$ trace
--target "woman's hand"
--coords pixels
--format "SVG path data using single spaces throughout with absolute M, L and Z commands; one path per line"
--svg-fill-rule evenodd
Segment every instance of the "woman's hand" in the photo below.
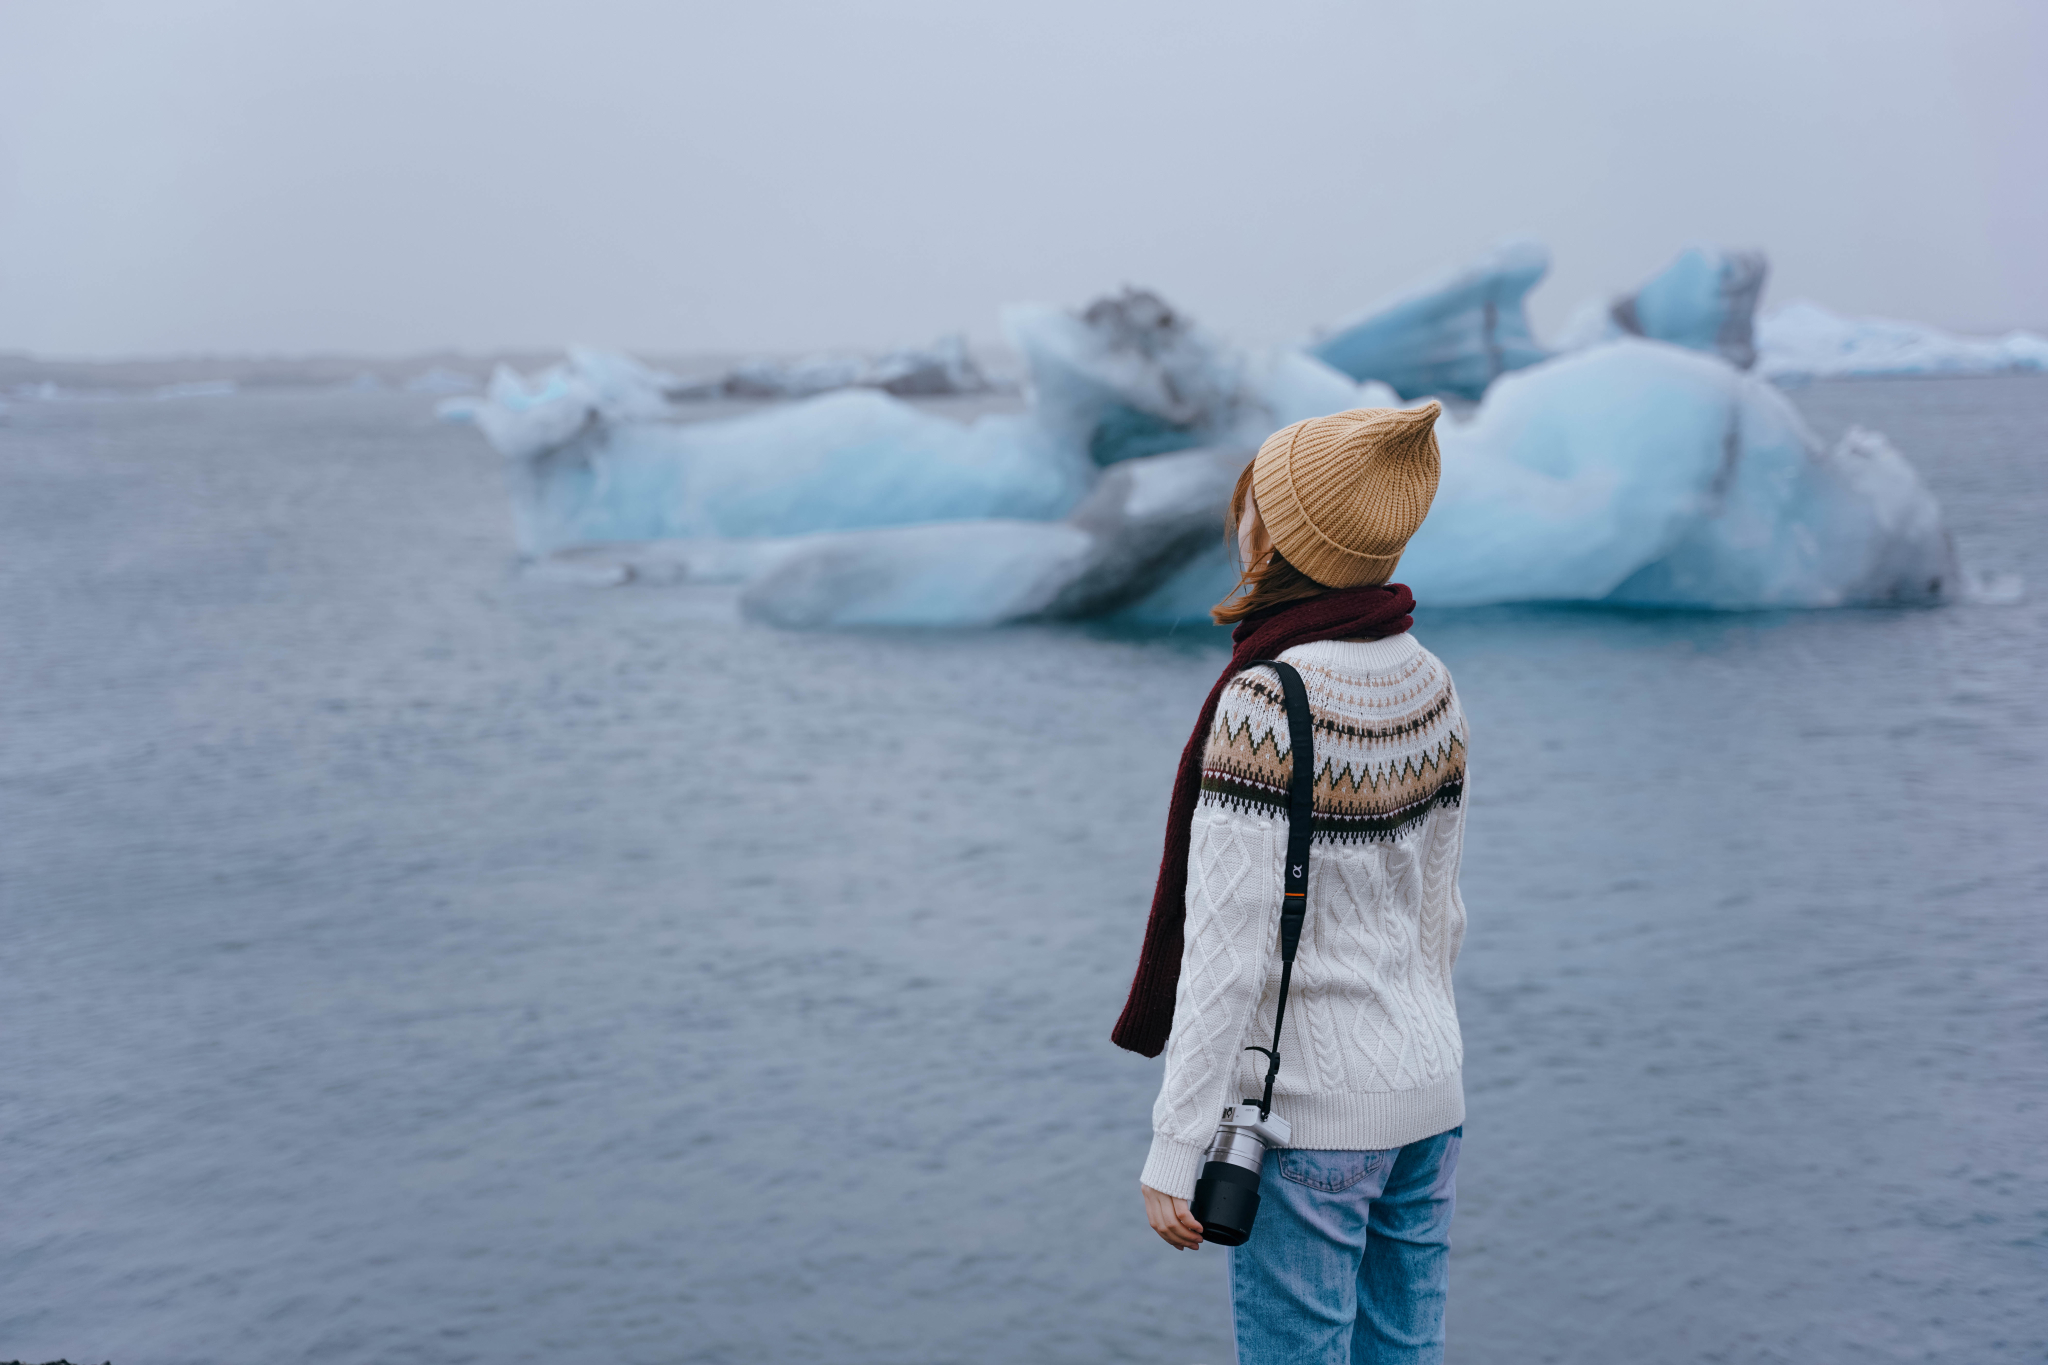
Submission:
M 1155 1232 L 1176 1249 L 1197 1249 L 1202 1243 L 1202 1227 L 1190 1214 L 1188 1201 L 1170 1196 L 1141 1183 L 1148 1221 Z

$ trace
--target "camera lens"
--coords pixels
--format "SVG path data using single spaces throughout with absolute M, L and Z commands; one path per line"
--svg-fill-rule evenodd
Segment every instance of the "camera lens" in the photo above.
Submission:
M 1208 1161 L 1197 1183 L 1190 1209 L 1191 1216 L 1203 1226 L 1203 1240 L 1225 1246 L 1239 1246 L 1249 1239 L 1259 1204 L 1259 1174 L 1228 1162 Z

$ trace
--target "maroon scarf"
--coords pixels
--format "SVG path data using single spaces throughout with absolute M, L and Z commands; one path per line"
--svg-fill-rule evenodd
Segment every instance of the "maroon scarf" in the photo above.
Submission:
M 1118 1046 L 1151 1058 L 1163 1050 L 1171 1029 L 1183 948 L 1187 870 L 1193 813 L 1198 802 L 1204 749 L 1222 691 L 1235 674 L 1254 661 L 1273 658 L 1289 647 L 1325 639 L 1379 639 L 1403 633 L 1411 627 L 1414 599 L 1405 585 L 1389 584 L 1331 591 L 1300 602 L 1287 604 L 1240 622 L 1234 630 L 1232 658 L 1207 697 L 1179 763 L 1170 802 L 1164 851 L 1139 962 L 1127 1002 L 1110 1038 Z

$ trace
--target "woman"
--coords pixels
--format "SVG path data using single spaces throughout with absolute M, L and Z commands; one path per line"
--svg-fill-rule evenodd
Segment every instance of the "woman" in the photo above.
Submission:
M 1388 580 L 1437 490 L 1436 403 L 1413 410 L 1362 409 L 1299 423 L 1271 436 L 1240 479 L 1230 509 L 1244 567 L 1239 586 L 1213 615 L 1235 625 L 1233 658 L 1204 706 L 1176 777 L 1161 873 L 1132 994 L 1113 1036 L 1118 1045 L 1167 1060 L 1141 1185 L 1151 1226 L 1173 1247 L 1195 1249 L 1203 1233 L 1187 1205 L 1224 1106 L 1260 1095 L 1268 1046 L 1279 982 L 1278 930 L 1292 757 L 1282 696 L 1272 669 L 1245 666 L 1278 657 L 1303 675 L 1315 728 L 1314 838 L 1305 923 L 1292 975 L 1273 1110 L 1291 1125 L 1293 1147 L 1266 1153 L 1253 1235 L 1228 1253 L 1240 1365 L 1442 1361 L 1448 1233 L 1463 1118 L 1462 1049 L 1451 978 L 1466 918 L 1458 888 L 1466 727 L 1447 669 L 1408 634 L 1413 596 Z

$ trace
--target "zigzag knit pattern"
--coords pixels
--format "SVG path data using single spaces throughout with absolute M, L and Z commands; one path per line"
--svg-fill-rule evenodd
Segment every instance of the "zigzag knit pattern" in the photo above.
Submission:
M 1297 665 L 1309 691 L 1315 742 L 1315 835 L 1318 842 L 1392 838 L 1440 805 L 1458 805 L 1463 794 L 1465 754 L 1462 718 L 1448 672 L 1419 645 L 1388 676 L 1352 675 L 1329 657 L 1338 651 L 1305 647 L 1295 653 L 1327 656 Z M 1283 696 L 1271 670 L 1254 668 L 1241 673 L 1224 691 L 1204 754 L 1201 804 L 1285 818 L 1294 765 Z
M 1466 922 L 1457 876 L 1462 846 L 1467 726 L 1447 669 L 1409 634 L 1372 642 L 1317 642 L 1284 652 L 1307 686 L 1316 737 L 1316 844 L 1310 872 L 1308 915 L 1294 970 L 1274 1103 L 1301 1148 L 1371 1150 L 1400 1146 L 1454 1127 L 1463 1120 L 1462 1049 L 1451 977 Z M 1277 937 L 1292 760 L 1284 704 L 1271 670 L 1252 668 L 1224 691 L 1205 752 L 1201 798 L 1191 831 L 1185 948 L 1145 1184 L 1187 1198 L 1224 1105 L 1259 1094 L 1264 1059 L 1242 1049 L 1267 1042 L 1280 978 Z

